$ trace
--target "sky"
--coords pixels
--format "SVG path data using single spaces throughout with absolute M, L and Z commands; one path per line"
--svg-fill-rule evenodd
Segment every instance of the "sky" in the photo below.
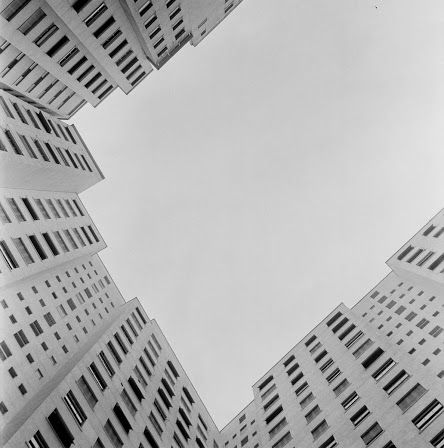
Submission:
M 220 429 L 253 398 L 251 386 L 341 301 L 351 307 L 389 272 L 384 262 L 443 207 L 444 117 L 444 6 L 441 0 L 246 0 L 197 47 L 186 46 L 158 72 L 153 72 L 129 95 L 116 91 L 96 109 L 86 105 L 73 119 L 107 178 L 80 196 L 109 247 L 100 254 L 125 298 L 139 297 L 149 316 L 156 319 Z

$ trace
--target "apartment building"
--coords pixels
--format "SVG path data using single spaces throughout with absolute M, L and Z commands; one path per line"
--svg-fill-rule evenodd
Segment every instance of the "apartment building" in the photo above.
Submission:
M 189 41 L 195 46 L 203 39 L 239 4 L 240 0 L 66 0 L 0 0 L 0 87 L 46 112 L 60 118 L 69 118 L 86 103 L 96 106 L 117 88 L 128 94 L 155 68 L 160 68 Z
M 23 446 L 44 448 L 75 445 L 81 447 L 133 447 L 190 446 L 218 448 L 220 436 L 219 432 L 155 321 L 148 318 L 136 298 L 120 306 L 119 312 L 112 317 L 95 333 L 91 334 L 87 341 L 56 373 L 29 402 L 3 428 L 4 446 L 9 448 Z
M 117 88 L 128 93 L 187 44 L 197 45 L 239 4 L 241 0 L 0 0 L 0 325 L 0 418 L 1 444 L 7 448 L 161 448 L 353 448 L 420 448 L 425 447 L 444 448 L 444 209 L 387 261 L 392 272 L 351 308 L 341 303 L 253 385 L 253 400 L 219 431 L 155 320 L 149 318 L 137 298 L 126 302 L 98 255 L 107 246 L 80 199 L 81 193 L 105 178 L 75 126 L 60 119 L 70 117 L 87 102 L 96 106 Z

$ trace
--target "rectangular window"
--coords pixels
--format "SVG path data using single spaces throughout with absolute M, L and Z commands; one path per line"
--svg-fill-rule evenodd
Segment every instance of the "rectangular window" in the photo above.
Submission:
M 107 385 L 104 379 L 99 370 L 95 364 L 96 363 L 91 363 L 88 369 L 102 392 L 103 391 L 107 388 Z
M 83 21 L 87 27 L 90 27 L 107 9 L 107 5 L 106 7 L 105 3 L 101 3 L 93 12 L 86 17 Z
M 26 221 L 26 219 L 19 207 L 15 199 L 11 198 L 7 198 L 7 201 L 14 214 L 15 218 L 16 216 L 17 221 L 22 222 Z
M 49 214 L 44 205 L 41 199 L 34 199 L 35 203 L 45 219 L 51 219 Z
M 362 363 L 362 366 L 366 369 L 370 367 L 373 363 L 377 361 L 379 358 L 384 352 L 385 351 L 381 348 L 379 347 L 371 353 Z
M 115 372 L 110 362 L 103 351 L 100 351 L 98 355 L 107 373 L 110 377 L 113 377 L 115 373 Z
M 405 370 L 402 370 L 392 378 L 383 388 L 385 392 L 389 395 L 390 395 L 397 389 L 406 381 L 408 380 L 410 376 Z
M 46 441 L 38 430 L 34 435 L 26 444 L 29 448 L 49 448 L 49 446 Z
M 35 262 L 31 255 L 26 246 L 21 238 L 12 238 L 12 240 L 17 249 L 27 266 Z
M 305 382 L 301 384 L 295 391 L 296 396 L 300 396 L 308 387 L 308 383 L 306 382 Z
M 157 442 L 152 434 L 148 429 L 149 428 L 145 427 L 144 434 L 144 435 L 147 440 L 150 447 L 151 448 L 159 448 L 159 446 Z M 179 428 L 180 430 L 180 427 Z
M 128 380 L 128 382 L 137 399 L 138 399 L 140 403 L 144 398 L 144 396 L 133 377 L 130 376 Z
M 13 355 L 12 354 L 8 346 L 5 341 L 1 341 L 0 344 L 0 358 L 3 362 L 4 361 L 9 357 Z
M 11 222 L 11 220 L 9 216 L 3 206 L 0 203 L 0 221 L 4 224 L 12 223 Z
M 308 404 L 312 402 L 315 398 L 312 392 L 310 392 L 305 398 L 304 397 L 300 403 L 301 408 L 304 409 Z
M 267 425 L 271 423 L 283 410 L 283 408 L 281 405 L 278 407 L 265 418 L 265 421 Z
M 340 376 L 342 372 L 341 372 L 339 368 L 335 368 L 326 378 L 326 379 L 329 384 L 333 382 L 334 380 Z
M 309 423 L 315 419 L 321 412 L 320 406 L 316 405 L 304 416 L 308 424 Z
M 326 421 L 327 420 L 322 420 L 311 432 L 314 440 L 317 440 L 320 436 L 326 432 L 329 427 Z
M 64 401 L 74 418 L 81 427 L 86 420 L 88 418 L 80 405 L 71 389 L 63 398 Z
M 382 364 L 372 375 L 373 378 L 377 381 L 378 381 L 393 368 L 396 364 L 396 362 L 391 358 L 390 358 Z
M 346 342 L 345 347 L 349 349 L 351 347 L 361 338 L 364 334 L 360 329 L 356 334 L 351 337 L 349 341 Z
M 350 384 L 347 379 L 345 379 L 339 383 L 333 390 L 336 396 L 339 396 Z
M 82 375 L 77 382 L 78 387 L 87 402 L 92 409 L 93 409 L 98 400 L 94 392 L 89 384 L 83 375 Z
M 124 430 L 127 435 L 131 429 L 132 431 L 132 427 L 124 412 L 121 408 L 119 404 L 117 404 L 113 407 L 113 411 L 117 419 Z
M 116 340 L 123 353 L 126 354 L 128 353 L 128 348 L 127 348 L 119 334 L 116 332 L 115 334 L 114 332 L 114 337 Z
M 32 245 L 36 251 L 42 261 L 48 258 L 47 255 L 36 236 L 34 235 L 29 235 L 28 237 Z
M 0 250 L 2 254 L 4 260 L 6 264 L 11 270 L 19 267 L 19 266 L 16 260 L 5 241 L 3 240 L 1 241 L 0 242 Z
M 435 399 L 425 407 L 420 413 L 416 415 L 412 421 L 415 426 L 421 431 L 427 427 L 443 412 L 444 406 L 436 399 Z
M 341 404 L 345 411 L 346 411 L 352 407 L 359 399 L 360 398 L 356 392 L 357 391 L 355 391 L 351 393 Z
M 123 389 L 121 393 L 121 397 L 127 408 L 132 416 L 136 415 L 137 409 L 134 403 L 129 395 L 125 389 Z
M 397 404 L 403 412 L 407 411 L 410 407 L 414 405 L 427 391 L 421 384 L 417 383 L 414 387 L 409 390 L 400 400 L 398 400 Z
M 383 430 L 377 422 L 376 422 L 362 434 L 361 437 L 363 441 L 366 446 L 370 445 L 383 431 Z
M 356 427 L 370 415 L 370 412 L 367 406 L 363 406 L 354 414 L 350 417 L 352 424 Z
M 21 348 L 28 344 L 29 342 L 23 330 L 20 330 L 14 334 L 14 336 L 18 344 Z
M 55 256 L 59 255 L 59 251 L 55 245 L 52 239 L 49 235 L 49 234 L 45 232 L 46 233 L 42 233 L 42 236 L 50 249 L 50 250 L 54 256 Z
M 359 346 L 358 349 L 353 352 L 353 356 L 356 358 L 359 358 L 366 350 L 372 346 L 374 342 L 370 339 L 367 339 L 364 343 Z
M 107 346 L 111 354 L 117 363 L 117 364 L 121 364 L 122 363 L 122 359 L 115 347 L 111 341 L 110 340 L 107 344 Z
M 71 432 L 57 409 L 54 410 L 47 418 L 55 434 L 56 434 L 64 448 L 69 448 L 72 444 L 74 442 L 74 438 Z
M 290 431 L 288 431 L 285 435 L 280 438 L 277 442 L 272 445 L 272 448 L 282 448 L 292 440 L 292 437 Z
M 112 444 L 115 448 L 120 448 L 123 446 L 123 442 L 120 437 L 116 430 L 109 419 L 108 419 L 104 427 L 104 430 Z

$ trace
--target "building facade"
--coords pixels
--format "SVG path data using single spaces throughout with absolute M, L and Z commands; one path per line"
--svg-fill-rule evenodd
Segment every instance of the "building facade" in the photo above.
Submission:
M 68 0 L 0 0 L 0 86 L 16 96 L 57 117 L 69 118 L 86 103 L 96 106 L 117 88 L 128 94 L 155 68 L 160 68 L 189 41 L 196 47 L 242 0 Z
M 341 303 L 253 385 L 253 401 L 219 431 L 155 320 L 149 318 L 137 298 L 126 302 L 98 255 L 107 246 L 78 195 L 105 178 L 75 126 L 60 119 L 72 116 L 86 102 L 96 106 L 118 87 L 127 94 L 154 69 L 162 66 L 188 42 L 196 46 L 239 4 L 239 0 L 67 0 L 1 0 L 0 5 L 0 175 L 0 381 L 0 417 L 1 445 L 7 448 L 171 448 L 357 448 L 369 446 L 376 448 L 444 448 L 444 209 L 387 261 L 392 272 L 351 308 Z

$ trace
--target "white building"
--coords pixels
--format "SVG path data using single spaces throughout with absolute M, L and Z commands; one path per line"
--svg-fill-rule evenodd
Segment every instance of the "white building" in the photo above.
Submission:
M 116 87 L 128 94 L 153 70 L 153 66 L 159 68 L 189 41 L 195 46 L 228 15 L 232 12 L 241 0 L 68 0 L 0 0 L 0 87 L 54 115 L 63 118 L 69 118 L 87 102 L 97 107 Z

